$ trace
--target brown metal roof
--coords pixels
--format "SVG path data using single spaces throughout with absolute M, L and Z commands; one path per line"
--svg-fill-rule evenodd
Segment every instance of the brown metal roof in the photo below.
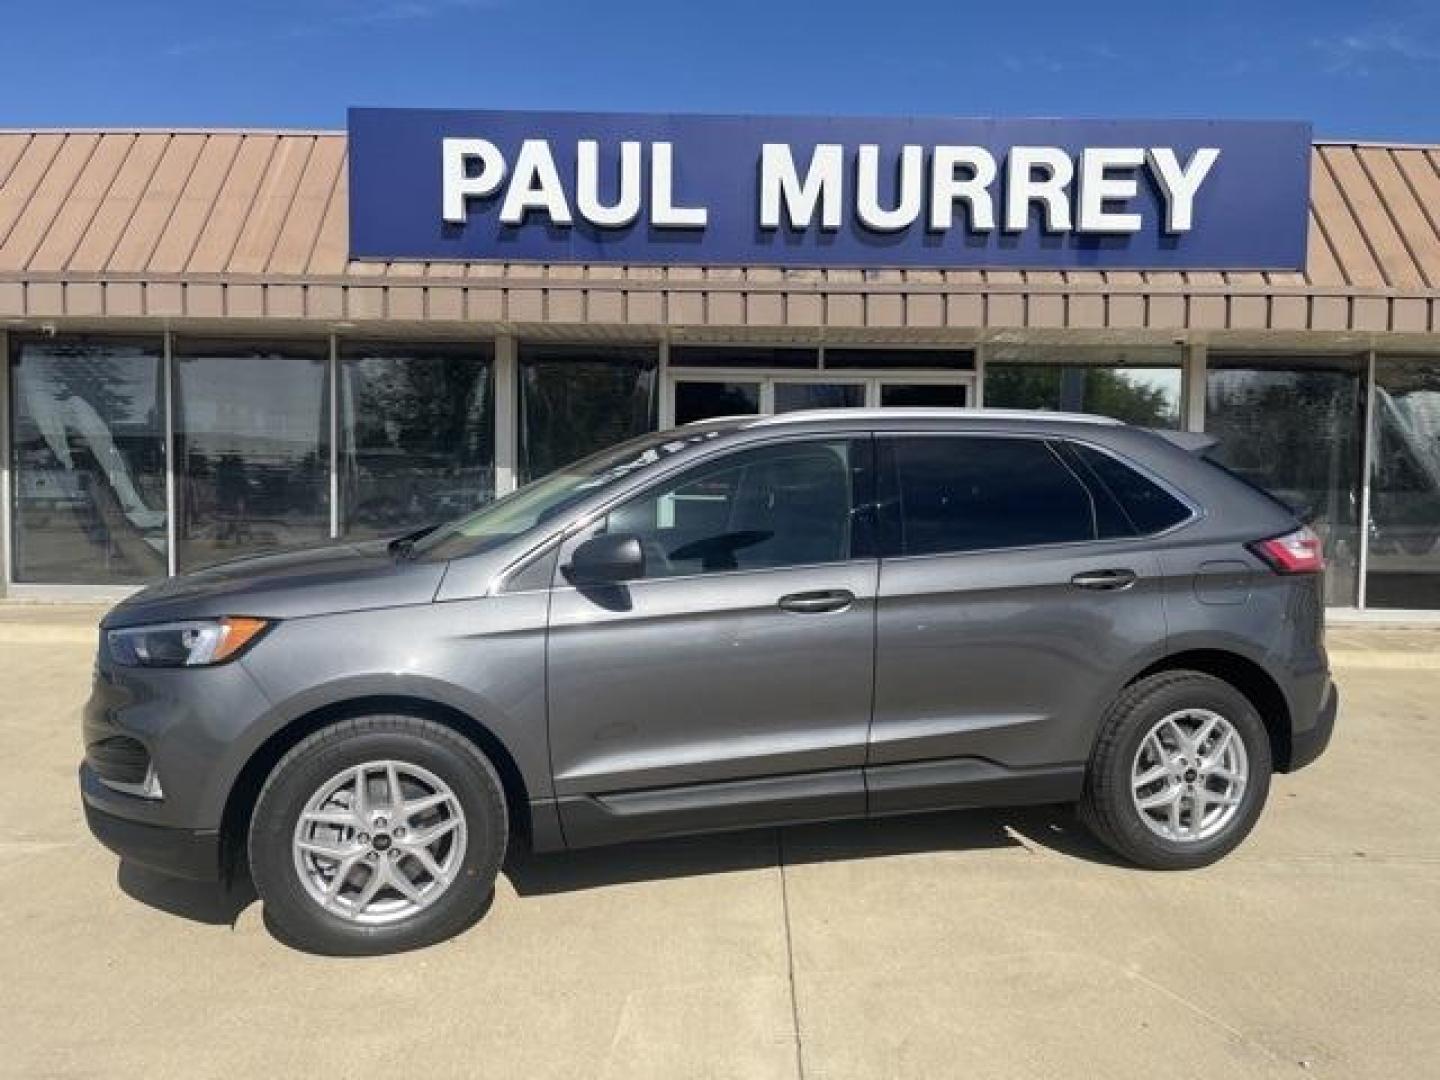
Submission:
M 0 318 L 260 318 L 337 321 L 492 322 L 537 326 L 706 327 L 760 330 L 948 331 L 1015 328 L 1440 332 L 1440 149 L 1348 143 L 1318 144 L 1313 155 L 1309 258 L 1304 273 L 935 271 L 350 262 L 347 253 L 346 143 L 340 133 L 0 131 Z

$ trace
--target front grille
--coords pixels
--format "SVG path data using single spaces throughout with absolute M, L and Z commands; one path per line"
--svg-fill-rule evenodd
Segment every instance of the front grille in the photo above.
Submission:
M 110 736 L 88 745 L 86 756 L 87 762 L 99 778 L 108 782 L 139 786 L 146 782 L 150 766 L 150 757 L 145 747 L 137 740 L 124 736 Z

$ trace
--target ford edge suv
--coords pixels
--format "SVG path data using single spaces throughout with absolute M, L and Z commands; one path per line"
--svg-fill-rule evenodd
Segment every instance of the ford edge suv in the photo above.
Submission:
M 300 947 L 328 953 L 377 953 L 440 941 L 483 912 L 509 844 L 544 851 L 679 834 L 976 806 L 1075 802 L 1097 837 L 1131 862 L 1154 869 L 1198 868 L 1234 849 L 1262 813 L 1272 772 L 1299 769 L 1326 748 L 1338 707 L 1324 652 L 1320 541 L 1287 507 L 1205 459 L 1206 436 L 1151 432 L 1092 417 L 962 410 L 843 410 L 714 420 L 642 437 L 582 460 L 458 520 L 395 539 L 246 558 L 156 584 L 121 603 L 103 619 L 79 781 L 89 825 L 100 841 L 139 865 L 199 880 L 249 872 L 276 933 Z

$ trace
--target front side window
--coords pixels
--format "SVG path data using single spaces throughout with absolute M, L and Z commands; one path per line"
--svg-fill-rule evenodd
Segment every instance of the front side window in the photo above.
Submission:
M 886 513 L 886 553 L 896 555 L 931 555 L 1087 541 L 1097 538 L 1094 503 L 1086 488 L 1043 440 L 997 436 L 918 436 L 881 439 L 881 503 Z
M 683 433 L 669 432 L 648 434 L 591 455 L 550 474 L 492 502 L 473 513 L 440 526 L 418 540 L 410 549 L 412 555 L 436 562 L 489 550 L 549 523 L 564 525 L 563 517 L 581 503 L 622 482 L 643 474 L 676 454 L 715 439 L 728 430 L 723 424 L 699 427 Z
M 608 516 L 605 532 L 638 536 L 645 551 L 647 579 L 718 572 L 767 569 L 838 562 L 850 558 L 853 493 L 851 441 L 843 440 L 799 441 L 740 452 L 701 466 L 623 505 Z

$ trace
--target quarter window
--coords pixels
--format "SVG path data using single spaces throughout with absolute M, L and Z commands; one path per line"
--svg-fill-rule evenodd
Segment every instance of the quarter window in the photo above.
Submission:
M 1092 540 L 1096 538 L 1095 513 L 1090 493 L 1044 441 L 1020 438 L 960 436 L 883 438 L 881 445 L 890 465 L 881 472 L 892 490 L 880 500 L 888 510 L 885 551 L 890 554 L 930 555 Z
M 850 444 L 848 440 L 792 442 L 738 453 L 696 469 L 629 502 L 610 514 L 604 531 L 639 537 L 646 555 L 646 578 L 653 578 L 826 563 L 849 559 L 853 500 Z
M 1109 455 L 1080 444 L 1072 444 L 1077 455 L 1093 472 L 1105 487 L 1118 501 L 1137 532 L 1142 535 L 1157 533 L 1176 525 L 1191 514 L 1188 507 L 1160 486 Z

